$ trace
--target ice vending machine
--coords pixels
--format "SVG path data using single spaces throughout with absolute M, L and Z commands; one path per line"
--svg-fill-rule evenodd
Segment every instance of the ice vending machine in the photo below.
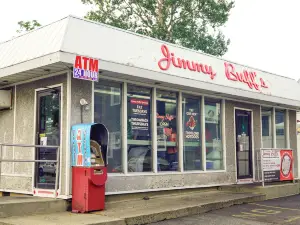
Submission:
M 109 135 L 107 128 L 102 124 L 80 124 L 72 126 L 71 132 L 71 141 L 72 163 L 72 212 L 78 212 L 82 213 L 87 212 L 101 210 L 105 209 L 105 185 L 107 178 L 107 155 Z

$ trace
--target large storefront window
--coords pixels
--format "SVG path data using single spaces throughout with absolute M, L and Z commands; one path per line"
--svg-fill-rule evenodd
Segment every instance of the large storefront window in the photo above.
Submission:
M 207 99 L 205 99 L 205 127 L 206 149 L 206 169 L 209 170 L 218 170 L 223 169 L 223 155 L 222 138 L 221 129 L 222 131 L 221 114 L 221 100 Z
M 275 111 L 275 118 L 276 136 L 276 147 L 279 148 L 286 148 L 287 146 L 286 147 L 285 129 L 285 110 L 281 110 L 277 109 Z
M 182 106 L 183 126 L 183 130 L 184 134 L 183 136 L 184 140 L 183 149 L 183 156 L 184 170 L 202 170 L 202 160 L 201 137 L 201 99 L 200 97 L 186 96 L 184 94 L 183 99 Z
M 151 89 L 149 88 L 128 85 L 127 103 L 128 129 L 127 136 L 128 142 L 128 172 L 148 172 L 152 171 L 152 161 L 151 134 Z
M 121 84 L 110 82 L 102 81 L 98 83 L 95 83 L 94 102 L 94 119 L 95 123 L 103 123 L 107 128 L 109 132 L 109 145 L 107 157 L 108 159 L 108 172 L 122 172 L 122 158 L 121 135 Z
M 157 147 L 157 171 L 178 171 L 178 159 L 177 136 L 177 95 L 176 93 L 158 90 L 157 93 L 157 100 L 156 104 L 157 108 L 157 142 L 158 140 Z
M 262 147 L 265 148 L 272 148 L 273 146 L 273 121 L 272 116 L 273 108 L 262 108 L 261 111 L 261 115 L 262 133 Z

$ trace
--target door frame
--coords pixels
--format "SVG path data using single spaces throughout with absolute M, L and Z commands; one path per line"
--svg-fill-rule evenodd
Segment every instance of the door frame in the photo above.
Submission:
M 38 92 L 43 91 L 51 90 L 51 88 L 60 88 L 60 99 L 61 97 L 60 104 L 60 147 L 60 151 L 59 172 L 59 184 L 57 192 L 57 196 L 59 196 L 61 192 L 62 172 L 62 146 L 63 134 L 62 129 L 64 124 L 63 121 L 63 107 L 64 103 L 63 98 L 64 100 L 63 89 L 63 83 L 58 83 L 60 84 L 48 85 L 44 85 L 48 87 L 42 88 L 38 88 L 34 90 L 34 109 L 33 130 L 33 145 L 36 145 L 37 121 L 37 117 L 38 117 L 37 113 L 38 111 L 37 107 L 38 105 L 37 98 Z M 33 166 L 32 171 L 32 193 L 34 196 L 47 197 L 53 197 L 54 195 L 54 191 L 56 190 L 48 189 L 39 189 L 35 187 L 36 166 Z M 34 152 L 34 159 L 36 159 L 36 149 Z
M 254 119 L 253 113 L 253 109 L 237 107 L 234 107 L 234 111 L 233 109 L 234 115 L 233 113 L 234 121 L 234 138 L 235 162 L 236 174 L 235 172 L 236 178 L 236 182 L 237 184 L 241 183 L 242 184 L 249 183 L 253 183 L 255 179 L 255 160 L 254 141 L 254 134 L 253 117 Z M 251 139 L 252 164 L 252 178 L 240 179 L 238 179 L 237 162 L 237 158 L 236 139 L 236 110 L 240 110 L 250 112 L 251 114 L 251 133 L 252 141 Z

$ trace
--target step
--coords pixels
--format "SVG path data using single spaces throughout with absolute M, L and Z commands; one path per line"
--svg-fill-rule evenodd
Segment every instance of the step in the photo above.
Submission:
M 0 218 L 4 218 L 16 216 L 25 216 L 35 214 L 42 214 L 49 213 L 64 212 L 66 211 L 68 207 L 68 203 L 64 200 L 60 199 L 42 198 L 29 196 L 11 196 L 7 197 L 1 197 L 0 200 Z
M 266 200 L 265 199 L 265 195 L 261 194 L 245 193 L 234 193 L 218 191 L 211 191 L 207 192 L 200 192 L 178 195 L 171 195 L 167 196 L 150 198 L 150 200 L 145 200 L 127 201 L 111 203 L 107 203 L 107 210 L 99 212 L 95 212 L 95 214 L 111 217 L 124 219 L 128 225 L 142 224 L 146 224 L 160 221 L 182 217 L 204 213 L 214 210 L 229 207 L 235 205 Z
M 57 213 L 53 214 L 35 215 L 23 217 L 13 217 L 0 219 L 0 224 L 13 225 L 24 225 L 41 224 L 45 225 L 58 224 L 68 224 L 77 225 L 81 224 L 88 225 L 131 225 L 146 224 L 160 221 L 203 213 L 239 204 L 261 201 L 265 200 L 265 196 L 261 194 L 245 193 L 236 193 L 224 191 L 209 191 L 205 192 L 199 192 L 183 194 L 176 194 L 150 197 L 149 200 L 140 199 L 123 201 L 107 202 L 105 211 L 94 212 L 85 214 L 76 214 L 69 212 Z

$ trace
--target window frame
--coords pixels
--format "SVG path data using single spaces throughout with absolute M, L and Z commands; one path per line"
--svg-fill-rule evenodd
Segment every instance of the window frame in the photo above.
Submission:
M 272 148 L 276 149 L 277 147 L 277 140 L 276 121 L 276 114 L 277 110 L 284 112 L 284 120 L 283 118 L 284 124 L 284 135 L 285 145 L 284 149 L 288 149 L 290 148 L 290 144 L 289 137 L 290 139 L 289 124 L 289 110 L 285 108 L 277 107 L 273 107 L 262 105 L 260 105 L 260 114 L 261 134 L 261 148 L 265 148 L 263 146 L 263 137 L 267 137 L 265 136 L 263 136 L 263 132 L 262 121 L 263 112 L 262 110 L 263 108 L 267 108 L 271 109 L 272 113 L 270 117 L 269 126 L 269 130 L 272 132 L 269 134 L 272 134 Z
M 121 129 L 120 133 L 123 137 L 127 137 L 127 99 L 128 95 L 127 86 L 132 85 L 151 89 L 151 115 L 150 119 L 152 142 L 151 140 L 152 148 L 152 172 L 140 172 L 128 173 L 128 156 L 127 151 L 128 145 L 127 138 L 121 138 L 122 156 L 122 162 L 123 172 L 119 173 L 109 173 L 109 176 L 125 176 L 153 175 L 176 174 L 210 173 L 221 172 L 226 172 L 226 146 L 225 123 L 225 108 L 226 100 L 221 97 L 217 97 L 189 91 L 185 91 L 179 90 L 174 92 L 177 94 L 177 105 L 176 109 L 177 113 L 177 133 L 178 137 L 176 142 L 178 149 L 178 171 L 157 171 L 157 121 L 156 114 L 157 108 L 156 104 L 157 98 L 157 89 L 164 91 L 175 91 L 173 89 L 156 85 L 143 84 L 138 82 L 127 82 L 123 80 L 115 79 L 102 79 L 108 82 L 113 81 L 121 84 L 121 92 L 120 101 L 122 110 L 121 113 Z M 200 110 L 201 118 L 201 122 L 200 122 L 202 134 L 201 138 L 202 152 L 202 170 L 189 170 L 191 171 L 184 170 L 183 159 L 183 126 L 182 122 L 183 118 L 182 107 L 183 95 L 188 95 L 196 97 L 199 97 L 201 104 Z M 221 113 L 220 118 L 222 149 L 222 169 L 218 170 L 206 170 L 206 152 L 205 129 L 205 116 L 201 116 L 205 114 L 205 98 L 220 100 L 220 109 Z M 96 85 L 92 84 L 92 96 L 97 90 Z M 92 117 L 92 121 L 94 121 L 94 108 L 93 108 Z M 95 103 L 92 97 L 92 108 Z M 110 103 L 113 103 L 112 98 Z

